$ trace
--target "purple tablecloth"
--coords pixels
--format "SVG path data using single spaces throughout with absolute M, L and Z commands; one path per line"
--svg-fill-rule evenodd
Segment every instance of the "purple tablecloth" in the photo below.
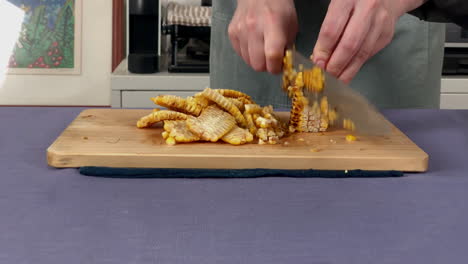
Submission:
M 385 115 L 430 155 L 430 171 L 423 174 L 408 174 L 403 178 L 357 179 L 311 179 L 275 178 L 213 180 L 167 179 L 116 179 L 87 177 L 79 175 L 76 169 L 55 169 L 47 167 L 45 150 L 81 109 L 75 108 L 0 108 L 0 263 L 16 264 L 133 263 L 227 263 L 275 264 L 279 263 L 312 264 L 468 263 L 468 111 L 406 110 L 385 111 Z

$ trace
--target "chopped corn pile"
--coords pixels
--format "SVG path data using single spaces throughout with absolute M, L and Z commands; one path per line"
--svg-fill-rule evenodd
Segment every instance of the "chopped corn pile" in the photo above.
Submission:
M 233 90 L 208 88 L 192 97 L 184 98 L 172 95 L 161 95 L 151 99 L 156 104 L 168 110 L 154 109 L 151 113 L 141 118 L 137 123 L 137 128 L 148 128 L 159 122 L 164 122 L 162 136 L 168 145 L 174 145 L 178 143 L 197 142 L 197 141 L 214 142 L 222 141 L 234 145 L 240 145 L 253 142 L 257 138 L 259 144 L 277 144 L 287 131 L 287 124 L 283 123 L 275 114 L 272 106 L 263 107 L 257 104 L 246 94 Z
M 297 70 L 293 65 L 293 51 L 287 50 L 283 60 L 283 77 L 282 88 L 292 100 L 289 123 L 283 123 L 275 114 L 272 106 L 261 106 L 255 103 L 249 95 L 236 90 L 207 88 L 201 92 L 186 98 L 170 95 L 161 95 L 151 99 L 155 104 L 168 109 L 163 111 L 157 108 L 149 114 L 140 118 L 137 123 L 137 128 L 148 128 L 159 122 L 164 122 L 162 136 L 168 145 L 173 145 L 179 143 L 195 142 L 199 141 L 212 142 L 222 141 L 234 145 L 240 145 L 253 142 L 257 139 L 258 144 L 277 144 L 287 133 L 302 132 L 324 132 L 339 119 L 338 113 L 330 105 L 327 97 L 322 94 L 325 88 L 325 77 L 321 69 L 317 67 L 304 70 L 301 64 Z M 348 130 L 355 131 L 355 124 L 349 119 L 343 118 L 343 127 Z M 352 135 L 346 135 L 346 141 L 355 141 L 356 137 Z M 308 102 L 311 97 L 304 94 L 313 93 L 313 103 Z M 313 149 L 313 153 L 320 150 Z

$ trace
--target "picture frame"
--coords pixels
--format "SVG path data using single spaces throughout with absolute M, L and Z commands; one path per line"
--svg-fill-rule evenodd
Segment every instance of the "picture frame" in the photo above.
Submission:
M 46 40 L 41 40 L 42 47 L 41 51 L 33 50 L 27 52 L 37 54 L 42 51 L 42 56 L 36 56 L 35 61 L 26 66 L 18 67 L 11 66 L 6 68 L 6 74 L 11 75 L 80 75 L 82 70 L 82 22 L 83 0 L 64 0 L 63 8 L 70 8 L 71 2 L 73 5 L 73 22 L 72 20 L 73 36 L 70 35 L 69 30 L 61 35 L 69 34 L 61 37 L 64 41 L 62 50 L 60 45 L 59 36 L 55 39 L 49 36 L 51 44 L 43 44 Z M 60 10 L 54 22 L 61 23 L 60 26 L 66 27 L 70 27 L 70 21 L 66 21 L 64 13 L 68 11 L 67 17 L 70 17 L 69 10 L 62 11 Z M 50 14 L 45 14 L 46 10 L 36 10 L 40 8 L 47 9 L 42 7 L 36 7 L 35 10 L 24 11 L 31 12 L 32 19 L 39 16 L 50 16 Z M 55 25 L 54 29 L 43 29 L 44 34 L 48 34 L 53 36 L 56 32 Z M 73 46 L 71 49 L 69 44 L 64 40 L 73 38 Z M 72 53 L 73 60 L 66 60 L 67 56 Z M 18 54 L 14 51 L 11 58 L 13 58 Z M 21 45 L 20 39 L 14 47 Z M 44 50 L 44 45 L 49 45 L 45 51 Z M 22 28 L 28 28 L 24 23 Z M 60 67 L 62 61 L 64 66 Z M 45 0 L 42 4 L 47 3 Z M 59 22 L 60 17 L 62 21 Z M 32 21 L 38 21 L 38 19 Z

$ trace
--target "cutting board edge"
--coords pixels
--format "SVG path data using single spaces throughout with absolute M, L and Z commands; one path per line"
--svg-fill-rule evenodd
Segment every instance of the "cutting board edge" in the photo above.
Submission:
M 424 156 L 411 158 L 388 158 L 384 159 L 380 158 L 361 160 L 357 160 L 353 158 L 343 158 L 317 157 L 311 158 L 303 157 L 291 158 L 289 163 L 284 163 L 284 158 L 279 157 L 268 160 L 263 157 L 250 157 L 237 158 L 238 163 L 245 165 L 233 165 L 232 161 L 229 157 L 217 156 L 207 157 L 193 156 L 179 157 L 179 159 L 188 158 L 183 162 L 177 161 L 176 165 L 171 157 L 154 155 L 155 156 L 123 155 L 115 156 L 110 163 L 105 157 L 105 155 L 92 155 L 66 154 L 55 150 L 52 147 L 47 149 L 47 160 L 49 166 L 57 168 L 76 168 L 88 166 L 124 168 L 182 168 L 205 169 L 282 169 L 300 170 L 305 169 L 330 170 L 354 170 L 358 169 L 371 171 L 394 170 L 409 172 L 426 172 L 428 169 L 428 155 Z M 283 162 L 274 162 L 275 159 Z
M 88 155 L 66 154 L 56 150 L 55 147 L 59 142 L 61 137 L 70 126 L 81 117 L 96 114 L 95 111 L 121 111 L 136 110 L 134 111 L 151 110 L 149 109 L 113 109 L 89 108 L 81 111 L 67 126 L 47 149 L 47 161 L 49 166 L 57 168 L 74 168 L 86 166 L 97 166 L 125 168 L 131 167 L 136 168 L 177 168 L 180 166 L 151 166 L 143 165 L 142 157 L 138 157 L 137 161 L 130 163 L 141 164 L 137 166 L 134 166 L 129 163 L 114 164 L 95 162 L 91 164 L 87 162 L 81 161 L 85 156 L 85 159 L 102 158 L 102 155 Z M 292 168 L 282 166 L 277 168 L 273 167 L 261 167 L 261 168 L 290 169 L 304 169 L 337 170 L 351 170 L 355 169 L 370 170 L 397 170 L 407 172 L 427 172 L 429 165 L 429 155 L 396 126 L 383 116 L 383 118 L 395 128 L 397 133 L 402 135 L 408 139 L 411 143 L 420 153 L 419 157 L 412 159 L 405 158 L 405 162 L 412 164 L 397 167 L 387 166 L 382 166 L 378 169 L 372 169 L 372 166 L 358 167 L 323 167 L 323 165 L 311 167 L 296 166 Z M 182 167 L 184 168 L 213 168 L 211 161 L 209 166 L 200 166 L 188 165 Z M 221 168 L 230 169 L 255 168 L 259 168 L 254 166 L 237 167 L 229 166 L 225 166 Z M 118 157 L 124 161 L 128 161 L 129 157 L 137 158 L 137 155 L 121 156 Z M 314 162 L 319 163 L 320 158 L 314 158 Z M 342 161 L 344 159 L 341 158 L 336 160 Z M 252 160 L 252 156 L 245 159 L 249 159 Z M 296 159 L 300 161 L 305 159 Z M 331 160 L 328 156 L 327 160 Z

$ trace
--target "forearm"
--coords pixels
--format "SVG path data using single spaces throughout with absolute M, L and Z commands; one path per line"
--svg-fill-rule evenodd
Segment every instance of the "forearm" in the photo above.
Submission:
M 408 13 L 413 15 L 423 20 L 432 22 L 455 23 L 465 28 L 468 28 L 468 0 L 427 0 L 424 4 L 417 8 L 408 12 Z

